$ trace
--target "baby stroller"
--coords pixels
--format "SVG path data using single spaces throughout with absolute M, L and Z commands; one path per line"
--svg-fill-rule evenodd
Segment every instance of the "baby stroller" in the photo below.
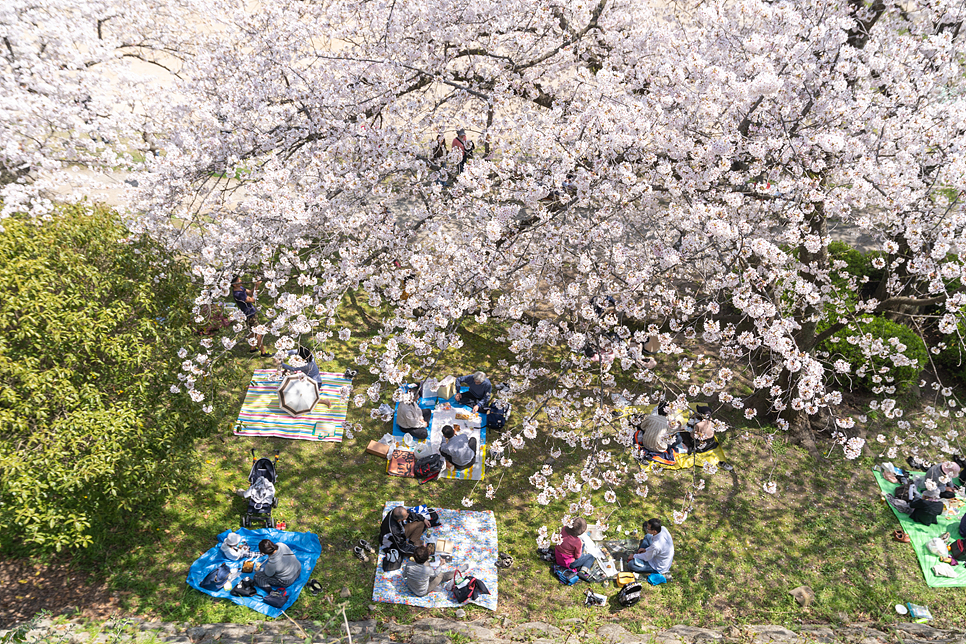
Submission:
M 254 522 L 264 522 L 265 528 L 274 528 L 276 524 L 272 515 L 273 508 L 279 506 L 275 493 L 275 484 L 277 480 L 278 449 L 274 454 L 274 460 L 265 457 L 256 459 L 254 447 L 251 451 L 253 463 L 248 479 L 251 486 L 242 495 L 248 502 L 246 513 L 241 520 L 244 528 L 251 528 Z

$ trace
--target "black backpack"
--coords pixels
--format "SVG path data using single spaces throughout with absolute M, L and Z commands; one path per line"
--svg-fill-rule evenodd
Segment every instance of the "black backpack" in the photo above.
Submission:
M 640 601 L 640 596 L 642 588 L 641 584 L 635 581 L 627 584 L 620 590 L 617 596 L 617 600 L 620 605 L 624 607 L 629 607 L 634 605 Z
M 284 588 L 278 588 L 274 589 L 262 599 L 264 603 L 279 609 L 283 607 L 288 600 L 288 591 Z
M 453 594 L 456 601 L 461 604 L 467 601 L 477 599 L 479 596 L 490 593 L 483 581 L 473 576 L 465 577 L 459 584 L 454 585 Z
M 422 484 L 438 478 L 442 472 L 443 466 L 443 458 L 438 454 L 431 454 L 417 460 L 414 466 L 413 471 L 414 477 Z
M 230 595 L 242 597 L 250 597 L 256 594 L 256 591 L 253 578 L 249 577 L 244 577 L 239 582 L 230 592 Z
M 506 423 L 507 416 L 509 412 L 509 408 L 504 409 L 503 407 L 494 404 L 485 410 L 486 416 L 486 429 L 499 430 L 503 429 Z

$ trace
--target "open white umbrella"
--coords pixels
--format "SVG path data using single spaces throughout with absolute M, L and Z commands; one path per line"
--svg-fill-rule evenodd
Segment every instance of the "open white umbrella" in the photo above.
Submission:
M 319 401 L 318 385 L 312 380 L 307 378 L 303 373 L 286 375 L 277 389 L 280 408 L 290 415 L 295 416 L 311 412 Z

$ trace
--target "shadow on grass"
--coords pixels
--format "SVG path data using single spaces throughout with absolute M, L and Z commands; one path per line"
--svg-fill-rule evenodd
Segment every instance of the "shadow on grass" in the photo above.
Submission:
M 541 507 L 527 478 L 544 463 L 553 439 L 541 437 L 512 454 L 516 468 L 489 468 L 484 482 L 442 481 L 419 487 L 415 480 L 387 477 L 384 461 L 364 454 L 365 445 L 390 429 L 353 405 L 347 421 L 359 425 L 353 438 L 338 444 L 234 437 L 228 418 L 219 434 L 199 443 L 197 472 L 168 503 L 98 539 L 98 546 L 80 557 L 119 590 L 130 591 L 129 610 L 171 620 L 197 622 L 246 622 L 263 619 L 258 613 L 196 592 L 185 585 L 187 569 L 197 556 L 212 546 L 219 531 L 239 526 L 245 503 L 231 492 L 246 485 L 252 446 L 259 457 L 280 450 L 277 517 L 291 530 L 317 533 L 324 549 L 314 574 L 324 588 L 317 598 L 304 593 L 288 612 L 294 619 L 325 620 L 348 589 L 348 619 L 376 618 L 409 621 L 427 616 L 452 616 L 451 612 L 371 602 L 376 560 L 364 564 L 353 557 L 350 546 L 360 538 L 374 539 L 386 500 L 459 509 L 464 496 L 472 497 L 476 508 L 496 513 L 501 550 L 514 556 L 515 566 L 501 572 L 498 617 L 549 621 L 578 616 L 592 624 L 606 611 L 582 606 L 588 586 L 563 587 L 551 577 L 547 565 L 535 558 L 535 535 L 541 525 L 556 532 L 572 498 Z M 891 606 L 905 600 L 930 605 L 939 625 L 966 622 L 966 609 L 956 589 L 928 589 L 910 546 L 892 542 L 888 536 L 896 523 L 889 509 L 879 502 L 868 459 L 853 462 L 816 460 L 776 436 L 779 449 L 744 433 L 740 428 L 728 431 L 723 447 L 735 470 L 711 475 L 690 471 L 651 473 L 647 498 L 636 497 L 627 481 L 616 488 L 619 503 L 608 507 L 611 536 L 627 536 L 651 516 L 664 519 L 675 541 L 674 581 L 658 587 L 646 586 L 639 605 L 613 613 L 623 619 L 644 620 L 656 627 L 682 623 L 698 626 L 720 626 L 736 623 L 772 623 L 790 626 L 810 622 L 838 622 L 844 613 L 852 621 L 894 622 Z M 510 357 L 502 345 L 494 343 L 484 329 L 461 330 L 465 347 L 443 354 L 436 373 L 468 373 L 481 368 L 498 383 L 508 375 L 499 361 Z M 240 405 L 252 369 L 271 362 L 236 355 L 240 376 L 224 388 Z M 360 393 L 376 381 L 366 369 L 338 358 L 320 367 L 340 373 L 347 367 L 360 368 L 353 393 Z M 672 512 L 683 509 L 682 496 L 701 478 L 707 487 L 697 492 L 689 518 L 681 526 L 671 523 Z M 787 592 L 800 585 L 812 586 L 817 598 L 809 609 L 800 609 Z M 565 451 L 554 465 L 555 476 L 582 468 L 583 459 Z M 350 306 L 341 321 L 360 332 L 365 326 Z M 489 483 L 500 488 L 491 502 L 482 493 Z M 778 485 L 778 494 L 767 494 L 761 486 L 770 479 Z M 342 355 L 349 355 L 349 346 L 371 338 L 362 334 L 343 346 Z M 617 590 L 610 584 L 593 588 L 613 598 Z M 492 613 L 470 605 L 470 619 Z M 505 432 L 517 432 L 518 410 Z

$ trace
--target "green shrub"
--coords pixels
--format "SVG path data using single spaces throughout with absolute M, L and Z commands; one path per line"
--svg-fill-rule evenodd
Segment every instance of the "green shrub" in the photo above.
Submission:
M 957 326 L 957 333 L 948 334 L 943 339 L 947 347 L 940 352 L 936 357 L 936 361 L 943 366 L 954 376 L 962 381 L 966 381 L 966 350 L 963 346 L 963 338 L 966 338 L 966 320 L 960 320 Z
M 884 269 L 876 269 L 872 263 L 875 258 L 883 256 L 880 251 L 871 251 L 863 253 L 843 241 L 831 241 L 828 246 L 829 257 L 831 261 L 838 260 L 846 262 L 844 269 L 849 274 L 858 278 L 867 277 L 869 282 L 874 283 L 880 281 L 884 275 Z M 837 275 L 837 271 L 833 271 L 832 282 L 841 288 L 846 284 L 845 280 Z
M 852 366 L 851 374 L 835 376 L 841 386 L 848 387 L 850 382 L 869 390 L 881 385 L 895 385 L 897 394 L 918 380 L 921 369 L 925 366 L 928 356 L 926 346 L 922 339 L 907 327 L 882 317 L 873 317 L 867 322 L 861 322 L 842 329 L 823 343 L 823 348 L 829 352 L 831 362 L 842 358 Z M 905 347 L 899 352 L 915 364 L 906 366 L 896 366 L 891 358 L 875 355 L 867 359 L 858 342 L 850 342 L 848 338 L 861 339 L 866 334 L 872 343 L 889 349 L 888 354 L 894 354 L 896 344 Z M 820 325 L 819 332 L 830 325 L 825 323 Z M 883 367 L 889 368 L 887 373 L 879 373 Z M 882 379 L 876 383 L 876 376 Z
M 165 493 L 191 464 L 193 439 L 209 432 L 214 419 L 184 396 L 170 393 L 181 367 L 176 351 L 190 331 L 190 284 L 185 271 L 164 250 L 145 240 L 121 241 L 129 235 L 112 212 L 72 206 L 64 209 L 51 221 L 40 224 L 18 217 L 4 220 L 0 240 L 0 524 L 1 543 L 25 545 L 29 550 L 46 551 L 89 546 L 95 533 L 130 518 Z

